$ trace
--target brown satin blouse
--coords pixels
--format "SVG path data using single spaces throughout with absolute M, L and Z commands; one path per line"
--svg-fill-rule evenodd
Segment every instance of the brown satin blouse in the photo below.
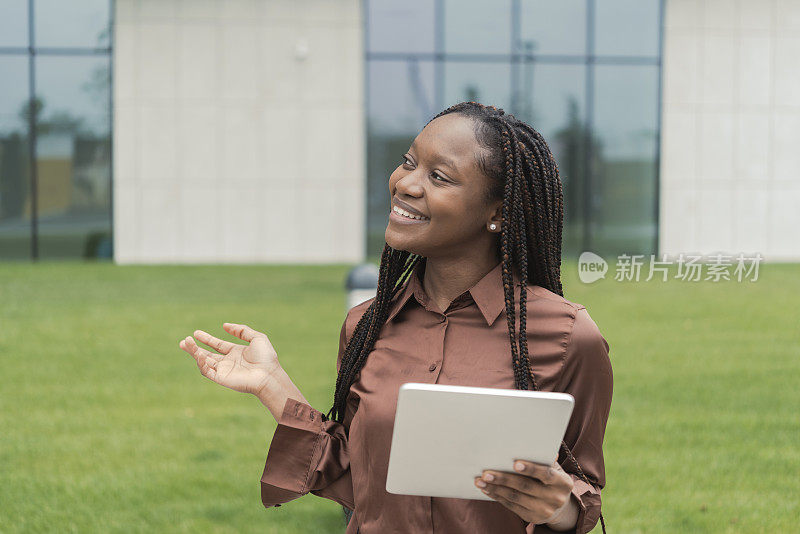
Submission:
M 504 300 L 501 262 L 442 311 L 427 297 L 422 284 L 425 260 L 419 261 L 404 288 L 394 297 L 388 319 L 362 371 L 350 389 L 344 424 L 324 420 L 320 411 L 293 399 L 287 400 L 271 443 L 261 479 L 261 497 L 264 507 L 274 507 L 310 492 L 335 501 L 355 511 L 345 533 L 350 534 L 427 533 L 447 534 L 466 533 L 539 534 L 555 532 L 545 525 L 530 525 L 498 502 L 389 494 L 385 487 L 398 389 L 405 382 L 433 383 L 515 389 Z M 540 391 L 567 392 L 575 397 L 575 406 L 564 438 L 591 484 L 580 479 L 570 461 L 561 452 L 558 461 L 575 482 L 572 497 L 581 507 L 574 534 L 589 532 L 598 522 L 605 479 L 602 445 L 612 397 L 612 372 L 608 344 L 585 308 L 539 286 L 527 285 L 527 330 L 529 354 Z M 356 325 L 374 298 L 349 309 L 341 330 L 337 366 Z M 515 272 L 515 299 L 519 299 L 519 282 Z

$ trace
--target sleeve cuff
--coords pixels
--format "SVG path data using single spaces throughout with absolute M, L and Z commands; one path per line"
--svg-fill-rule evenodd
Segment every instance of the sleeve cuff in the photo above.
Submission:
M 579 506 L 579 512 L 575 529 L 575 534 L 584 534 L 590 532 L 596 525 L 599 519 L 601 508 L 601 497 L 600 492 L 595 486 L 588 484 L 583 480 L 574 474 L 570 474 L 574 482 L 572 493 Z
M 344 475 L 325 488 L 317 490 L 311 490 L 310 493 L 332 500 L 347 508 L 351 511 L 355 509 L 351 472 L 348 470 Z
M 600 494 L 598 489 L 594 486 L 586 483 L 576 475 L 570 473 L 574 483 L 571 498 L 577 502 L 579 508 L 579 512 L 575 526 L 571 529 L 563 531 L 556 531 L 546 524 L 539 524 L 527 523 L 526 530 L 526 534 L 585 534 L 591 531 L 596 525 L 599 519 L 600 509 Z
M 312 469 L 317 464 L 320 451 L 320 442 L 323 431 L 323 419 L 321 413 L 305 403 L 289 398 L 286 402 L 271 443 L 261 480 L 261 498 L 265 507 L 273 507 L 297 498 L 307 493 L 308 482 Z

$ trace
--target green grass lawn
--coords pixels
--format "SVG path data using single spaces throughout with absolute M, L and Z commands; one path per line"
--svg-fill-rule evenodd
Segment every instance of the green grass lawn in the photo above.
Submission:
M 260 504 L 259 481 L 275 421 L 257 400 L 219 386 L 201 376 L 192 358 L 178 348 L 178 341 L 198 328 L 232 340 L 220 327 L 223 322 L 245 323 L 268 334 L 287 370 L 313 405 L 325 412 L 330 407 L 339 331 L 344 313 L 343 281 L 349 266 L 117 266 L 106 263 L 0 263 L 0 532 L 248 532 L 271 533 L 343 532 L 340 506 L 312 495 L 268 511 Z M 800 265 L 762 265 L 758 282 L 615 282 L 612 278 L 586 286 L 577 281 L 574 265 L 565 267 L 566 298 L 585 304 L 609 343 L 614 370 L 614 397 L 604 445 L 607 480 L 602 507 L 610 533 L 663 532 L 789 532 L 797 528 L 800 475 Z

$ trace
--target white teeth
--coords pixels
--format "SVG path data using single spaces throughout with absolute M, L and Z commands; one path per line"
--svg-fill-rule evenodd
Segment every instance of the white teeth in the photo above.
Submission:
M 406 217 L 418 220 L 426 220 L 429 218 L 415 215 L 408 212 L 397 207 L 398 206 L 393 206 L 393 210 L 397 213 Z

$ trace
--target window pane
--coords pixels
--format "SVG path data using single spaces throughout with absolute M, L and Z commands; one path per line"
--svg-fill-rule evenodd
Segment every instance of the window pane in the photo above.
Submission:
M 394 0 L 368 0 L 369 34 L 368 51 L 373 52 L 427 53 L 433 53 L 435 48 L 434 2 L 430 0 L 405 0 L 401 3 Z
M 595 49 L 597 55 L 638 56 L 648 56 L 657 57 L 659 45 L 659 0 L 605 0 L 596 3 L 596 42 Z
M 380 255 L 383 249 L 385 229 L 388 223 L 389 207 L 388 180 L 391 174 L 399 164 L 402 156 L 408 149 L 412 141 L 425 125 L 438 111 L 434 103 L 434 64 L 430 61 L 385 61 L 369 60 L 367 64 L 369 85 L 368 132 L 367 161 L 368 169 L 368 205 L 367 252 L 369 256 Z
M 367 63 L 369 74 L 369 107 L 368 112 L 370 127 L 379 132 L 395 135 L 416 135 L 424 125 L 436 112 L 434 100 L 434 66 L 432 61 L 384 61 L 372 60 Z
M 511 112 L 511 91 L 510 80 L 511 68 L 510 63 L 500 62 L 452 62 L 445 64 L 445 97 L 444 108 L 463 101 L 476 101 L 486 105 L 501 107 L 506 111 Z
M 582 65 L 561 65 L 524 63 L 519 66 L 521 87 L 523 96 L 518 116 L 542 134 L 556 160 L 563 186 L 565 219 L 563 233 L 563 254 L 565 258 L 579 255 L 582 244 L 584 214 L 585 158 L 585 87 L 586 67 Z
M 36 47 L 77 47 L 102 48 L 110 46 L 109 32 L 110 24 L 110 13 L 109 0 L 83 0 L 79 2 L 66 2 L 62 0 L 35 0 L 34 9 L 35 43 Z
M 450 53 L 476 53 L 509 54 L 511 50 L 511 0 L 445 0 L 444 16 L 445 52 Z
M 521 6 L 520 52 L 531 52 L 537 54 L 582 55 L 586 54 L 586 0 L 560 0 L 556 2 L 549 0 L 522 0 Z
M 29 47 L 28 32 L 28 0 L 2 0 L 0 3 L 0 47 Z
M 38 57 L 36 61 L 37 91 L 42 105 L 37 126 L 37 173 L 39 252 L 41 258 L 107 256 L 110 251 L 110 187 L 111 181 L 110 150 L 109 57 Z
M 594 128 L 599 144 L 594 147 L 596 173 L 592 183 L 593 222 L 592 251 L 617 255 L 623 253 L 653 253 L 657 228 L 655 208 L 658 192 L 656 188 L 656 172 L 658 109 L 658 68 L 654 66 L 615 66 L 597 66 L 595 75 L 596 85 L 594 103 Z
M 31 205 L 29 173 L 29 154 L 27 112 L 29 107 L 28 96 L 28 56 L 0 56 L 0 259 L 31 259 Z

